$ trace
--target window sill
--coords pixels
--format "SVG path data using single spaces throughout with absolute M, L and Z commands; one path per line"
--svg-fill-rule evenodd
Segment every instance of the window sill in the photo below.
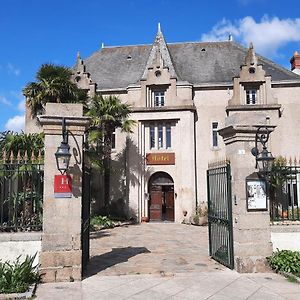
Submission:
M 222 149 L 218 146 L 213 146 L 212 148 L 211 146 L 211 151 L 218 151 Z
M 243 105 L 231 105 L 226 107 L 226 109 L 227 115 L 229 111 L 239 111 L 256 110 L 278 110 L 282 107 L 281 106 L 280 104 L 248 104 L 250 105 L 245 104 Z
M 161 152 L 161 153 L 173 151 L 173 149 L 172 148 L 162 149 L 152 148 L 147 151 L 149 152 L 156 152 L 154 153 Z

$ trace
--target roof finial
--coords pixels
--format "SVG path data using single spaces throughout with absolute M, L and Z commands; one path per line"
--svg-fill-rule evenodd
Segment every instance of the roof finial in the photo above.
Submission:
M 81 59 L 80 55 L 80 51 L 78 51 L 77 54 L 77 60 L 80 60 Z
M 253 44 L 254 43 L 250 42 L 248 52 L 247 50 L 247 54 L 245 58 L 245 65 L 257 65 L 257 57 L 256 57 L 254 49 Z
M 161 32 L 161 25 L 159 21 L 158 24 L 158 32 Z

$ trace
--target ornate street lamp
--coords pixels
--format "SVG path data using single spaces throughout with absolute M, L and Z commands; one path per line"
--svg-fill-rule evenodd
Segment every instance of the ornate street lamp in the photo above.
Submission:
M 269 152 L 266 145 L 269 139 L 269 138 L 271 131 L 269 127 L 265 125 L 261 125 L 263 126 L 258 126 L 256 133 L 255 140 L 255 146 L 256 147 L 252 148 L 251 153 L 255 156 L 256 160 L 256 166 L 254 167 L 258 168 L 261 173 L 266 174 L 271 171 L 274 158 L 271 152 Z M 261 147 L 263 149 L 260 151 Z
M 68 170 L 69 166 L 70 159 L 71 155 L 70 151 L 70 147 L 68 143 L 68 132 L 66 129 L 66 122 L 64 116 L 62 119 L 62 134 L 63 140 L 58 148 L 55 154 L 57 166 L 58 170 L 60 171 L 62 175 Z

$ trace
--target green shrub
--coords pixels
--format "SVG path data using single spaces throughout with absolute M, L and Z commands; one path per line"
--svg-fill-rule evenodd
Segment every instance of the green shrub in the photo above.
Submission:
M 267 257 L 267 260 L 272 269 L 273 269 L 277 272 L 280 271 L 289 273 L 293 274 L 297 276 L 300 276 L 300 252 L 298 251 L 284 250 L 279 251 L 277 248 L 277 251 L 273 253 L 273 255 L 269 257 Z
M 116 226 L 116 222 L 115 222 L 108 217 L 107 216 L 103 216 L 97 215 L 99 216 L 93 216 L 91 219 L 90 226 L 91 224 L 91 230 L 97 230 L 101 229 L 112 228 Z
M 34 260 L 37 254 L 33 256 L 26 256 L 25 260 L 21 262 L 20 256 L 13 262 L 7 261 L 3 263 L 0 261 L 0 293 L 21 293 L 27 291 L 30 285 L 34 283 L 39 281 L 40 277 L 38 273 L 37 266 L 33 266 Z

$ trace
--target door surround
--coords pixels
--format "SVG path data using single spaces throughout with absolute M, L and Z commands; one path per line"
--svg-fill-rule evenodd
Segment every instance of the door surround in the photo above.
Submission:
M 164 172 L 157 172 L 152 174 L 148 182 L 148 191 L 150 195 L 148 205 L 148 213 L 150 221 L 169 221 L 173 222 L 175 218 L 174 192 L 174 182 L 172 177 L 168 173 Z

